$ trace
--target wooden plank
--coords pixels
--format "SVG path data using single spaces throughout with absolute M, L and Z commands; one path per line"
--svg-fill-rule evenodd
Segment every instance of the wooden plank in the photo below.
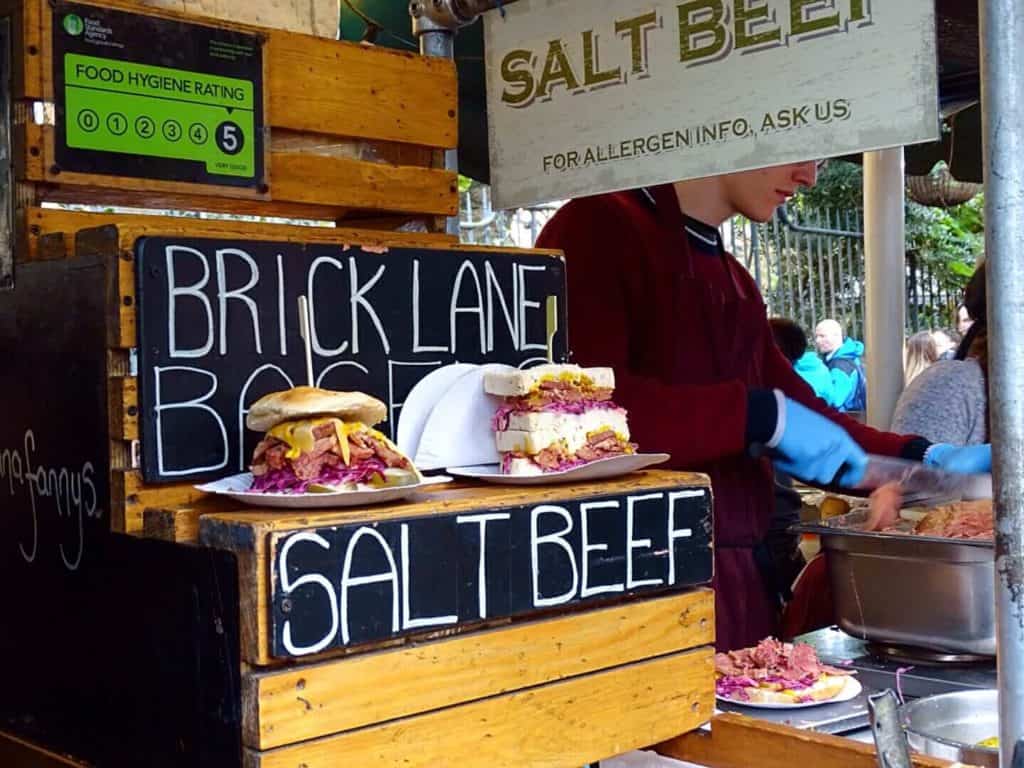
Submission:
M 143 513 L 143 526 L 142 533 L 143 537 L 178 543 L 196 544 L 198 540 L 200 510 L 194 507 L 183 507 L 175 510 L 161 509 L 146 509 Z
M 397 166 L 298 152 L 278 153 L 272 157 L 274 177 L 272 188 L 272 199 L 315 205 L 326 205 L 404 213 L 455 215 L 458 210 L 457 174 L 449 171 L 406 166 Z
M 189 504 L 201 498 L 205 495 L 187 483 L 148 486 L 143 483 L 141 474 L 138 470 L 111 469 L 111 525 L 113 531 L 136 534 L 142 533 L 144 528 L 143 513 L 147 507 L 164 508 Z
M 795 766 L 828 766 L 832 768 L 877 768 L 878 761 L 874 747 L 840 737 L 808 731 L 727 712 L 712 719 L 710 733 L 689 733 L 657 745 L 654 749 L 661 754 L 679 760 L 692 762 L 710 768 L 749 768 L 755 755 L 758 768 L 791 768 Z M 911 761 L 916 768 L 945 768 L 953 764 L 943 760 L 914 754 Z
M 676 654 L 567 680 L 342 734 L 261 752 L 246 751 L 245 768 L 332 768 L 338 765 L 371 765 L 377 768 L 411 768 L 443 765 L 476 766 L 525 765 L 541 768 L 581 765 L 664 740 L 665 735 L 687 732 L 709 719 L 713 706 L 713 652 L 710 648 Z
M 267 749 L 484 698 L 713 643 L 713 593 L 708 589 L 699 591 L 504 628 L 468 636 L 325 663 L 292 667 L 280 671 L 251 673 L 243 681 L 243 742 L 256 749 Z
M 29 207 L 24 212 L 28 236 L 26 249 L 15 256 L 20 262 L 63 257 L 73 251 L 76 231 L 113 224 L 131 227 L 138 231 L 159 229 L 161 234 L 261 238 L 274 240 L 324 242 L 338 237 L 377 244 L 420 246 L 433 246 L 458 245 L 457 238 L 444 233 L 388 232 L 371 220 L 365 228 L 308 227 L 266 222 L 246 222 L 112 212 L 83 212 L 51 208 Z M 40 248 L 40 238 L 53 234 L 63 234 L 63 248 Z M 391 221 L 403 223 L 409 219 L 404 216 Z
M 138 383 L 136 377 L 110 377 L 108 385 L 109 396 L 108 407 L 108 417 L 111 439 L 118 439 L 130 441 L 139 439 L 138 408 Z
M 302 131 L 358 137 L 375 138 L 441 148 L 455 148 L 458 138 L 457 106 L 458 90 L 454 63 L 449 60 L 422 57 L 415 54 L 322 39 L 276 30 L 270 33 L 265 57 L 269 63 L 269 112 L 272 125 Z
M 148 508 L 143 511 L 143 526 L 141 534 L 144 538 L 152 538 L 179 543 L 198 544 L 199 528 L 199 520 L 202 515 L 239 507 L 238 503 L 223 497 L 203 495 L 193 503 L 175 507 L 166 507 Z
M 43 178 L 27 176 L 25 180 L 60 185 L 43 191 L 41 201 L 105 204 L 157 209 L 208 210 L 255 215 L 335 219 L 344 217 L 349 209 L 396 213 L 452 215 L 459 209 L 455 172 L 412 166 L 401 166 L 296 152 L 274 152 L 270 158 L 274 176 L 267 194 L 249 193 L 243 188 L 220 187 L 142 178 L 106 176 L 55 170 L 55 166 L 45 157 Z M 48 126 L 43 134 L 49 147 L 51 130 Z M 102 202 L 97 203 L 102 188 Z
M 59 754 L 9 733 L 0 731 L 0 765 L 15 768 L 88 768 L 87 764 L 74 759 L 69 756 Z

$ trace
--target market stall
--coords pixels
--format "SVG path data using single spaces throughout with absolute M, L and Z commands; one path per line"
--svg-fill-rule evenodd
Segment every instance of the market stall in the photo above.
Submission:
M 115 2 L 66 4 L 27 0 L 3 5 L 3 49 L 13 67 L 5 126 L 10 144 L 9 235 L 0 263 L 0 390 L 9 409 L 0 426 L 1 575 L 12 588 L 0 646 L 12 663 L 0 702 L 0 753 L 16 765 L 318 766 L 494 763 L 518 754 L 531 764 L 581 764 L 690 731 L 712 715 L 712 682 L 711 497 L 703 476 L 651 470 L 612 479 L 517 488 L 421 477 L 389 503 L 331 503 L 300 509 L 238 501 L 196 487 L 246 471 L 264 434 L 245 425 L 259 398 L 303 383 L 329 397 L 354 389 L 382 423 L 343 450 L 369 450 L 412 473 L 393 443 L 405 402 L 425 375 L 455 363 L 524 365 L 568 358 L 564 265 L 556 252 L 461 248 L 443 229 L 457 209 L 456 178 L 443 159 L 456 137 L 456 76 L 451 62 Z M 321 491 L 301 491 L 284 501 L 308 500 Z

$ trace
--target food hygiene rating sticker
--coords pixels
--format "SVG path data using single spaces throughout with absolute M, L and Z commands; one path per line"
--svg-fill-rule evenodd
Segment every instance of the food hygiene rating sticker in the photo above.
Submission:
M 255 173 L 253 134 L 254 124 L 253 83 L 244 80 L 206 75 L 168 68 L 128 63 L 97 57 L 69 54 L 65 56 L 66 138 L 68 147 L 203 162 L 208 174 L 252 177 Z
M 262 188 L 264 184 L 263 39 L 250 33 L 74 2 L 53 1 L 53 67 L 57 121 L 55 160 L 50 173 L 81 172 L 214 185 Z

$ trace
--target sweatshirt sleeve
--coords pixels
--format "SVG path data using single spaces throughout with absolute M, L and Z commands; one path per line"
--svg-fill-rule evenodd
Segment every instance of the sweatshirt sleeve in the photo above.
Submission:
M 650 300 L 627 272 L 627 254 L 635 250 L 639 237 L 634 224 L 622 213 L 595 197 L 569 202 L 545 227 L 536 247 L 560 249 L 566 254 L 568 289 L 569 326 L 575 363 L 582 365 L 606 365 L 614 368 L 616 377 L 615 401 L 628 410 L 631 432 L 644 451 L 665 451 L 672 455 L 671 467 L 694 469 L 721 458 L 746 451 L 748 388 L 737 379 L 709 385 L 678 385 L 638 373 L 632 364 L 638 345 L 654 342 L 631 334 L 630 309 Z
M 881 455 L 901 457 L 921 461 L 929 442 L 915 435 L 902 435 L 873 429 L 826 405 L 795 372 L 789 362 L 775 346 L 768 333 L 766 337 L 768 348 L 766 352 L 766 376 L 771 387 L 778 389 L 786 396 L 821 414 L 844 428 L 849 434 L 866 452 Z

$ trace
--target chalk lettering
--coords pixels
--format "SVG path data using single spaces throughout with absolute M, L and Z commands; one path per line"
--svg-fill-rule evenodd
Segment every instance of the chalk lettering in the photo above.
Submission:
M 494 512 L 468 515 L 460 515 L 456 517 L 456 525 L 474 523 L 478 524 L 479 538 L 479 550 L 477 579 L 478 593 L 478 618 L 483 619 L 487 618 L 487 580 L 486 531 L 488 522 L 500 520 L 510 520 L 510 514 Z
M 638 549 L 650 549 L 652 542 L 651 538 L 634 539 L 635 527 L 636 505 L 645 501 L 661 501 L 664 497 L 664 493 L 652 493 L 639 496 L 630 496 L 627 500 L 626 531 L 626 587 L 630 590 L 646 586 L 660 585 L 664 583 L 661 579 L 654 579 L 638 580 L 634 579 L 634 569 L 633 552 Z M 663 505 L 659 505 L 659 510 L 663 510 Z
M 354 533 L 347 546 L 342 571 L 340 588 L 342 645 L 350 644 L 349 613 L 349 591 L 353 588 L 369 584 L 390 582 L 392 591 L 392 609 L 391 632 L 396 633 L 400 630 L 399 611 L 399 575 L 392 550 L 382 535 L 372 528 L 363 526 Z M 388 571 L 379 573 L 352 577 L 352 567 L 357 545 L 364 536 L 372 539 L 380 546 L 386 557 L 390 567 Z
M 198 368 L 182 366 L 157 367 L 153 369 L 155 401 L 153 408 L 156 422 L 156 448 L 159 473 L 166 476 L 180 476 L 199 472 L 223 469 L 228 463 L 228 436 L 224 422 L 218 412 L 206 403 L 218 389 L 218 381 L 215 374 Z M 192 466 L 181 468 L 169 468 L 165 466 L 164 457 L 163 413 L 176 410 L 197 410 L 208 414 L 218 428 L 222 439 L 221 460 L 204 466 Z M 161 393 L 162 376 L 169 373 L 195 374 L 210 379 L 210 388 L 206 393 L 193 399 L 180 402 L 163 403 Z
M 359 285 L 356 257 L 349 257 L 349 271 L 351 287 L 350 303 L 351 307 L 352 348 L 353 354 L 359 354 L 359 313 L 360 307 L 369 315 L 379 336 L 384 353 L 390 353 L 391 347 L 382 322 L 379 316 L 365 296 L 381 279 L 386 269 L 385 265 L 381 265 L 370 281 L 361 287 Z
M 676 515 L 678 502 L 684 499 L 693 498 L 699 498 L 705 495 L 705 491 L 681 491 L 669 493 L 668 532 L 668 548 L 669 566 L 667 584 L 676 585 L 677 569 L 675 550 L 675 542 L 680 539 L 693 537 L 693 532 L 691 528 L 676 529 Z
M 467 260 L 462 264 L 457 273 L 451 295 L 450 306 L 450 349 L 454 355 L 457 351 L 457 341 L 458 315 L 463 314 L 477 315 L 478 320 L 480 350 L 481 354 L 485 354 L 487 350 L 487 341 L 486 320 L 482 287 L 478 273 L 472 262 Z M 472 278 L 472 286 L 475 290 L 476 303 L 465 306 L 459 306 L 464 276 L 468 273 Z
M 317 312 L 318 304 L 314 290 L 318 269 L 323 265 L 329 265 L 340 271 L 344 269 L 340 261 L 331 257 L 319 257 L 312 262 L 309 270 L 307 282 L 307 295 L 310 305 L 309 316 L 309 327 L 311 347 L 316 354 L 327 357 L 334 357 L 342 354 L 349 348 L 349 341 L 344 341 L 335 348 L 324 348 L 317 331 Z
M 185 246 L 169 245 L 166 249 L 166 260 L 168 299 L 168 335 L 169 353 L 172 358 L 197 358 L 205 356 L 212 350 L 214 342 L 214 321 L 211 303 L 202 290 L 209 283 L 210 271 L 205 255 L 196 249 Z M 206 325 L 206 340 L 201 346 L 190 349 L 180 349 L 178 345 L 177 324 L 176 320 L 178 296 L 192 297 L 204 306 Z M 197 282 L 188 286 L 178 286 L 176 282 L 175 269 L 175 258 L 177 254 L 189 254 L 197 258 L 203 269 L 203 277 Z
M 534 350 L 547 350 L 546 340 L 540 343 L 527 341 L 527 320 L 526 315 L 528 310 L 535 310 L 541 308 L 541 302 L 529 300 L 527 296 L 526 273 L 531 272 L 545 273 L 547 268 L 543 266 L 533 266 L 522 264 L 517 266 L 518 278 L 519 322 L 520 338 L 519 349 L 523 351 Z
M 339 627 L 339 614 L 336 593 L 332 584 L 327 578 L 319 574 L 305 574 L 292 582 L 289 564 L 289 554 L 295 545 L 304 542 L 310 542 L 330 551 L 330 544 L 321 536 L 312 532 L 302 532 L 289 537 L 282 548 L 278 567 L 281 579 L 281 586 L 285 595 L 290 595 L 300 588 L 308 584 L 318 586 L 327 596 L 327 604 L 331 619 L 330 629 L 317 641 L 308 645 L 296 645 L 293 640 L 290 621 L 284 622 L 282 642 L 288 653 L 294 655 L 314 654 L 326 648 L 333 642 Z
M 585 599 L 599 594 L 623 592 L 624 584 L 620 582 L 593 586 L 589 585 L 590 552 L 608 552 L 608 543 L 591 544 L 589 533 L 589 512 L 593 509 L 618 509 L 620 505 L 619 500 L 611 500 L 607 501 L 583 503 L 580 506 L 581 534 L 581 563 L 582 583 L 580 596 Z
M 402 569 L 402 630 L 449 625 L 458 623 L 458 615 L 448 615 L 429 617 L 412 618 L 410 600 L 410 583 L 413 579 L 409 554 L 409 525 L 403 522 L 400 529 L 400 544 Z
M 219 315 L 219 350 L 221 355 L 228 355 L 227 335 L 228 315 L 228 301 L 232 299 L 243 303 L 249 311 L 255 348 L 258 354 L 262 354 L 262 347 L 258 309 L 255 301 L 245 294 L 259 283 L 260 276 L 259 269 L 255 261 L 248 253 L 236 248 L 217 249 L 215 256 L 217 268 Z M 227 290 L 227 282 L 225 257 L 231 255 L 245 263 L 249 269 L 248 283 L 239 288 Z
M 579 583 L 579 573 L 574 552 L 566 537 L 573 529 L 573 518 L 564 507 L 553 505 L 541 505 L 531 509 L 531 533 L 530 544 L 533 591 L 533 603 L 535 607 L 553 606 L 569 602 L 576 593 Z M 540 581 L 540 549 L 542 545 L 557 546 L 565 553 L 572 573 L 572 587 L 561 595 L 543 597 Z M 541 515 L 554 514 L 561 516 L 565 523 L 565 527 L 557 532 L 540 535 L 538 523 Z
M 435 346 L 423 345 L 420 340 L 421 336 L 420 281 L 420 259 L 413 259 L 412 293 L 412 340 L 412 350 L 414 354 L 425 352 L 448 352 L 449 348 L 445 346 Z

